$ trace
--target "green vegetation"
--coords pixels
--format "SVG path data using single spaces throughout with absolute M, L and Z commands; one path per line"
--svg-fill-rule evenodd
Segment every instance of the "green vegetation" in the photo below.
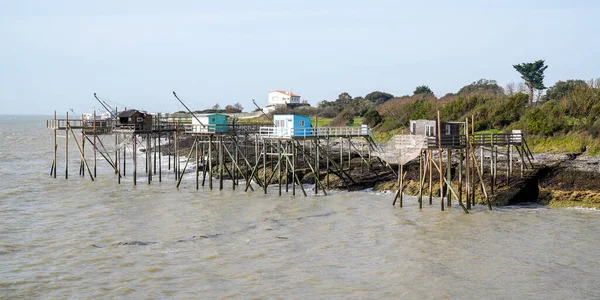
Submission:
M 547 68 L 542 59 L 531 63 L 518 64 L 513 66 L 521 75 L 524 82 L 517 90 L 515 83 L 507 85 L 506 91 L 492 79 L 480 79 L 459 89 L 457 93 L 449 93 L 440 98 L 436 97 L 427 84 L 416 87 L 412 95 L 396 96 L 380 91 L 374 91 L 364 96 L 352 97 L 348 92 L 343 92 L 333 101 L 323 100 L 315 107 L 301 107 L 284 113 L 293 113 L 318 118 L 318 126 L 359 126 L 363 122 L 373 129 L 377 138 L 383 143 L 395 135 L 408 132 L 409 120 L 424 119 L 436 119 L 439 110 L 442 120 L 453 121 L 465 121 L 473 116 L 475 121 L 473 125 L 476 133 L 489 134 L 508 132 L 514 129 L 522 130 L 528 137 L 532 150 L 538 152 L 576 152 L 585 151 L 590 154 L 600 154 L 600 81 L 596 80 L 587 81 L 574 79 L 557 82 L 547 90 L 545 95 L 540 94 L 544 88 L 544 72 Z M 539 90 L 535 98 L 534 90 Z

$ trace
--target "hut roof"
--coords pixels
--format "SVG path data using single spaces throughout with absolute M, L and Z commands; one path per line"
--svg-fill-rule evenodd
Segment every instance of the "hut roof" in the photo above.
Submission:
M 131 117 L 137 113 L 142 113 L 139 111 L 134 109 L 130 109 L 130 110 L 123 111 L 118 114 L 118 116 L 119 118 L 124 117 Z

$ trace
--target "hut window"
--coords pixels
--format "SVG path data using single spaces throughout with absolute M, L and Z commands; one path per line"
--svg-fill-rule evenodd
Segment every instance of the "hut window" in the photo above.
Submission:
M 434 136 L 434 127 L 429 125 L 427 125 L 426 128 L 426 136 Z
M 212 120 L 212 122 L 215 122 L 216 120 L 217 119 L 213 117 Z
M 446 130 L 446 135 L 450 135 L 451 133 L 451 126 L 450 124 L 446 124 L 445 128 Z
M 142 122 L 145 120 L 141 117 L 137 117 L 136 120 L 136 122 Z
M 304 127 L 305 125 L 305 121 L 304 120 L 300 120 L 299 122 L 299 126 Z

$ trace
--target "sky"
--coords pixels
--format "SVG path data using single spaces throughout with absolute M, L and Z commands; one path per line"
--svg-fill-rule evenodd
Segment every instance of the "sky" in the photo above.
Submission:
M 194 110 L 211 108 L 218 103 L 221 107 L 239 102 L 247 112 L 253 110 L 252 98 L 261 106 L 267 105 L 267 92 L 274 90 L 291 90 L 313 105 L 323 100 L 335 100 L 340 93 L 347 92 L 353 96 L 364 96 L 373 91 L 382 91 L 398 96 L 412 94 L 416 86 L 428 85 L 438 98 L 482 78 L 496 80 L 501 86 L 522 80 L 511 65 L 545 59 L 547 66 L 545 84 L 549 87 L 559 80 L 600 78 L 599 1 L 455 0 L 410 1 L 296 0 L 224 0 L 220 1 L 104 0 L 75 1 L 59 0 L 0 0 L 0 114 L 50 114 L 72 110 L 78 114 L 102 109 L 93 94 L 120 110 L 126 107 L 155 112 L 172 112 L 185 109 L 172 95 L 172 90 Z

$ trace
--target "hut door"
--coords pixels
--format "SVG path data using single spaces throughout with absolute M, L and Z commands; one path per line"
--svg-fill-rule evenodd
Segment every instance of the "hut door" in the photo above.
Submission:
M 289 134 L 287 135 L 293 136 L 293 129 L 294 127 L 293 118 L 288 118 L 287 121 L 286 127 L 289 131 L 288 130 Z

